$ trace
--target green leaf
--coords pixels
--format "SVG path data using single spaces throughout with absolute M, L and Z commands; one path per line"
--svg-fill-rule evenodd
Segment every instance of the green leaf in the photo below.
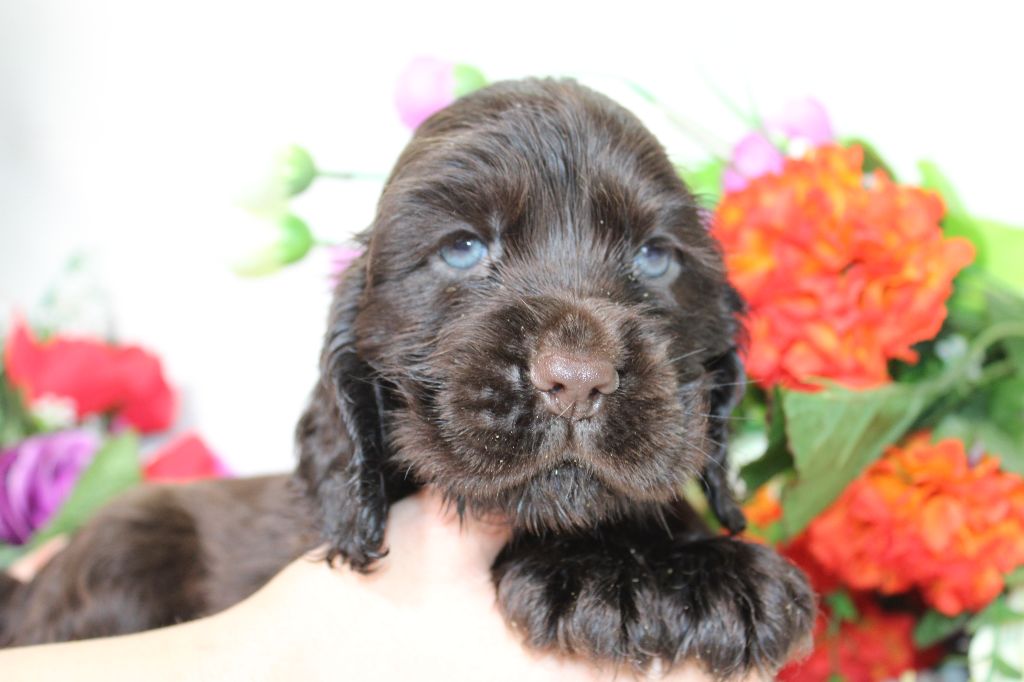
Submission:
M 30 545 L 35 547 L 56 536 L 72 532 L 85 522 L 101 507 L 121 492 L 138 484 L 142 478 L 138 454 L 138 439 L 132 432 L 126 432 L 108 440 L 98 452 L 80 477 L 70 495 L 47 525 L 33 536 Z
M 785 429 L 785 419 L 781 389 L 776 386 L 770 401 L 771 410 L 768 425 L 768 443 L 764 454 L 759 458 L 749 463 L 740 470 L 740 475 L 746 486 L 748 491 L 752 492 L 756 490 L 769 480 L 778 474 L 793 468 L 793 458 L 787 444 Z
M 989 682 L 1008 682 L 1022 679 L 1021 669 L 1024 664 L 1024 592 L 1019 589 L 999 598 L 968 624 L 968 630 L 973 633 L 969 647 L 968 656 L 971 679 Z
M 0 361 L 0 447 L 4 447 L 24 439 L 35 431 L 32 418 L 25 405 L 17 388 L 10 383 Z M 0 343 L 0 350 L 4 345 Z
M 1024 254 L 1024 229 L 1001 222 L 974 217 L 965 213 L 949 211 L 943 220 L 944 232 L 949 236 L 957 236 L 969 239 L 976 248 L 975 264 L 1001 282 L 1018 292 L 1024 290 L 1024 269 L 1021 265 Z
M 29 550 L 28 546 L 23 545 L 11 545 L 4 543 L 0 543 L 0 570 L 5 570 L 13 563 Z
M 937 192 L 941 195 L 946 206 L 946 214 L 943 219 L 944 230 L 947 235 L 964 237 L 970 240 L 976 248 L 975 263 L 1002 281 L 1019 290 L 1024 286 L 1024 268 L 1019 267 L 1024 253 L 1024 228 L 971 215 L 957 194 L 948 178 L 930 161 L 920 161 L 919 166 L 922 177 L 922 186 Z
M 967 627 L 969 631 L 974 632 L 985 626 L 998 626 L 1013 623 L 1024 622 L 1024 609 L 1016 608 L 1007 596 L 1002 595 L 991 602 L 987 607 L 972 618 Z
M 721 159 L 713 159 L 691 170 L 683 167 L 677 167 L 678 173 L 703 206 L 712 210 L 720 200 L 722 191 L 722 177 L 727 163 Z
M 921 187 L 937 192 L 943 199 L 948 213 L 955 213 L 966 214 L 965 208 L 951 182 L 935 163 L 927 160 L 920 160 L 917 166 L 922 179 Z
M 1018 680 L 1023 679 L 1021 669 L 1010 663 L 1000 655 L 997 654 L 993 656 L 992 661 L 994 670 L 997 674 L 1010 679 Z
M 946 206 L 946 215 L 943 220 L 944 232 L 950 236 L 961 236 L 970 240 L 976 248 L 976 264 L 1001 281 L 1019 291 L 1024 290 L 1024 239 L 1024 228 L 977 217 L 970 214 L 948 179 L 933 162 L 922 160 L 918 165 L 922 179 L 922 186 L 937 192 L 942 196 Z
M 990 422 L 980 422 L 977 427 L 976 438 L 981 444 L 985 452 L 999 458 L 1002 469 L 1019 474 L 1024 476 L 1024 438 L 1007 432 L 997 424 Z
M 880 455 L 885 447 L 898 441 L 934 401 L 954 391 L 965 391 L 984 379 L 981 363 L 990 349 L 1015 338 L 1024 337 L 1024 319 L 1009 319 L 986 327 L 973 339 L 968 351 L 937 377 L 911 384 L 893 383 L 874 390 L 854 391 L 832 386 L 817 393 L 786 391 L 783 398 L 787 433 L 799 479 L 783 490 L 783 528 L 788 538 L 797 534 L 835 499 L 849 483 Z
M 849 594 L 843 590 L 839 590 L 826 595 L 825 600 L 834 617 L 840 621 L 857 621 L 859 618 L 859 612 Z
M 969 450 L 977 446 L 1000 459 L 1002 469 L 1024 475 L 1024 409 L 1024 396 L 1017 392 L 1024 392 L 1024 384 L 1017 376 L 996 383 L 993 387 L 973 391 L 956 411 L 943 417 L 932 430 L 935 439 L 955 438 L 963 442 Z
M 1010 436 L 1020 438 L 1024 437 L 1024 377 L 1019 374 L 999 382 L 993 387 L 990 407 L 992 421 Z M 1017 371 L 1024 371 L 1020 366 Z
M 854 137 L 842 139 L 842 145 L 847 146 L 856 145 L 862 148 L 864 156 L 862 171 L 865 173 L 871 173 L 878 169 L 883 170 L 891 179 L 895 180 L 896 176 L 891 167 L 884 159 L 873 145 L 862 138 Z
M 786 391 L 783 398 L 787 434 L 800 480 L 783 490 L 783 522 L 787 536 L 796 535 L 819 513 L 835 500 L 846 486 L 880 455 L 885 447 L 897 441 L 939 393 L 942 382 L 930 381 L 914 385 L 892 384 L 874 390 L 856 391 L 832 387 L 817 393 Z
M 970 618 L 970 614 L 961 614 L 954 617 L 950 617 L 933 610 L 929 610 L 919 619 L 913 633 L 914 644 L 920 648 L 927 648 L 946 640 L 964 629 Z

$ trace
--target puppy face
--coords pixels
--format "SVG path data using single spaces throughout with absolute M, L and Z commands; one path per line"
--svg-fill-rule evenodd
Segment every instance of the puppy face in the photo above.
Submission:
M 733 348 L 736 299 L 725 283 L 722 264 L 697 207 L 656 141 L 633 116 L 604 97 L 568 82 L 531 81 L 497 85 L 461 100 L 421 125 L 386 186 L 364 255 L 341 288 L 362 282 L 352 332 L 355 351 L 390 394 L 382 437 L 393 467 L 422 483 L 436 485 L 460 505 L 476 511 L 505 513 L 519 528 L 563 530 L 586 527 L 644 505 L 659 505 L 676 497 L 683 482 L 701 473 L 713 444 L 708 420 L 719 381 L 709 367 Z

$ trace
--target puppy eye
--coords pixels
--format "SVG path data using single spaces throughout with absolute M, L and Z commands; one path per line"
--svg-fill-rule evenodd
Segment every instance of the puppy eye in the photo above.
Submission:
M 656 243 L 649 242 L 641 246 L 634 259 L 634 264 L 638 272 L 645 277 L 656 278 L 665 274 L 670 267 L 673 257 L 670 249 Z
M 463 270 L 471 268 L 481 262 L 487 253 L 487 246 L 478 238 L 466 235 L 461 235 L 440 248 L 440 254 L 445 263 L 454 268 Z

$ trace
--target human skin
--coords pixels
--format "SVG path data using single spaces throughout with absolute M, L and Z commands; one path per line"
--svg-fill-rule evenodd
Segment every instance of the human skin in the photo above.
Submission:
M 0 664 L 5 680 L 176 680 L 385 680 L 408 679 L 457 681 L 502 680 L 632 680 L 633 671 L 604 668 L 529 651 L 497 610 L 489 568 L 508 535 L 502 524 L 459 518 L 435 494 L 421 493 L 393 505 L 387 537 L 390 553 L 370 574 L 359 574 L 344 567 L 330 568 L 314 555 L 297 559 L 251 598 L 215 616 L 172 627 L 119 637 L 14 649 L 0 652 Z M 677 667 L 665 678 L 654 672 L 649 677 L 683 682 L 709 680 L 694 664 Z

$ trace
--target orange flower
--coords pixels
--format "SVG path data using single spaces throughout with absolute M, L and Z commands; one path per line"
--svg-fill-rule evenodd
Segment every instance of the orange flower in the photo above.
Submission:
M 742 507 L 749 524 L 743 536 L 750 541 L 766 544 L 771 542 L 771 526 L 782 518 L 783 510 L 778 495 L 778 491 L 770 485 L 762 485 Z M 840 583 L 834 575 L 820 564 L 809 551 L 806 533 L 802 533 L 787 543 L 777 546 L 777 550 L 806 574 L 812 587 L 817 594 L 822 595 L 841 587 Z
M 848 488 L 833 506 L 813 521 L 806 531 L 806 549 L 822 567 L 854 590 L 876 589 L 887 595 L 918 589 L 926 602 L 947 616 L 982 608 L 1002 591 L 1006 574 L 1024 563 L 1024 478 L 1000 471 L 998 459 L 987 455 L 972 465 L 960 440 L 948 439 L 932 444 L 928 433 L 919 433 L 901 447 L 893 447 Z
M 783 511 L 777 496 L 768 485 L 760 487 L 743 506 L 743 511 L 749 523 L 753 526 L 762 529 L 781 519 Z
M 781 174 L 760 176 L 742 190 L 725 195 L 717 210 L 712 231 L 723 245 L 730 278 L 749 303 L 747 371 L 761 384 L 815 390 L 809 379 L 825 377 L 852 388 L 872 387 L 888 381 L 887 362 L 891 359 L 916 361 L 911 345 L 935 337 L 946 315 L 945 303 L 952 290 L 952 279 L 974 256 L 973 246 L 963 238 L 944 239 L 939 224 L 945 208 L 937 195 L 918 188 L 896 184 L 880 169 L 865 177 L 862 173 L 862 149 L 824 146 L 802 159 L 788 159 Z
M 846 621 L 830 629 L 827 614 L 820 614 L 814 632 L 814 649 L 806 659 L 792 663 L 782 670 L 778 677 L 784 682 L 824 682 L 839 677 L 847 682 L 873 682 L 898 678 L 904 671 L 921 669 L 933 662 L 934 654 L 916 651 L 913 642 L 914 616 L 907 613 L 892 613 L 883 611 L 866 598 L 857 602 L 859 617 L 856 622 Z

